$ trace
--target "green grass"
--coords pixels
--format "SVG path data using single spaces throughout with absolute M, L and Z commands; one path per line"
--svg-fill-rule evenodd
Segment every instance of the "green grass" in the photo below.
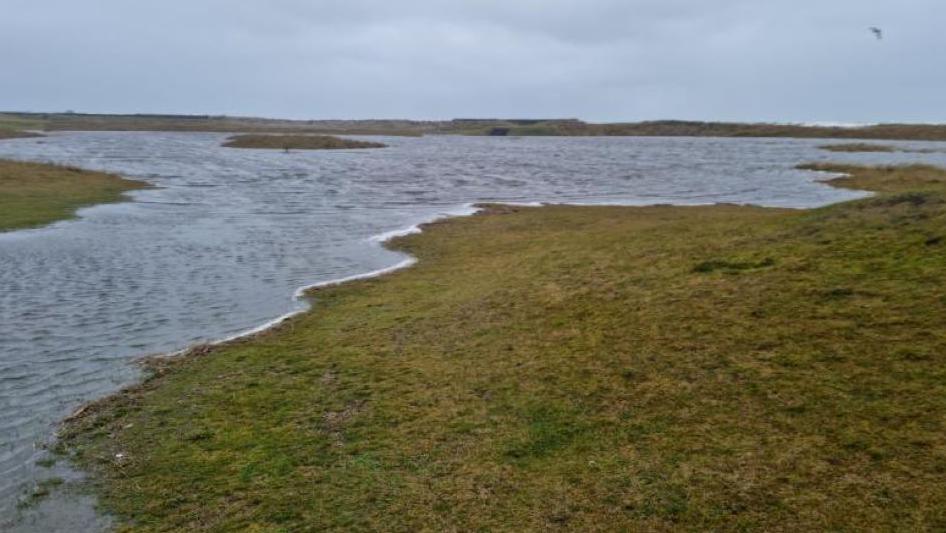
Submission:
M 317 290 L 313 310 L 257 337 L 153 362 L 150 380 L 92 406 L 63 429 L 61 446 L 92 473 L 104 506 L 134 530 L 509 530 L 728 530 L 790 531 L 941 530 L 946 527 L 946 283 L 946 171 L 929 167 L 867 168 L 820 165 L 819 170 L 851 173 L 833 184 L 880 190 L 876 197 L 807 211 L 721 205 L 693 207 L 494 207 L 485 215 L 443 221 L 393 244 L 419 258 L 416 266 L 387 276 Z
M 145 187 L 145 183 L 123 179 L 114 175 L 55 165 L 0 160 L 0 231 L 6 231 L 41 226 L 60 220 L 73 217 L 78 208 L 95 204 L 119 201 L 123 198 L 123 193 L 129 190 Z
M 322 135 L 283 135 L 247 134 L 234 136 L 227 139 L 223 146 L 235 148 L 276 149 L 288 151 L 292 149 L 307 149 L 311 150 L 330 149 L 345 149 L 382 148 L 387 146 L 381 143 L 354 140 Z

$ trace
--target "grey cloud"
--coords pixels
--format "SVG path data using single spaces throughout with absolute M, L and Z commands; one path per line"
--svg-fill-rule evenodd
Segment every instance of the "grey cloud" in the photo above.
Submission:
M 163 2 L 32 0 L 3 0 L 0 10 L 0 45 L 5 52 L 0 75 L 0 108 L 102 112 L 175 112 L 242 114 L 311 118 L 502 116 L 571 116 L 600 121 L 682 118 L 717 120 L 841 121 L 946 121 L 944 43 L 939 24 L 946 19 L 946 5 L 939 0 L 750 1 L 746 0 L 526 0 L 282 1 L 167 0 Z M 888 38 L 878 43 L 866 29 L 875 25 L 885 28 Z

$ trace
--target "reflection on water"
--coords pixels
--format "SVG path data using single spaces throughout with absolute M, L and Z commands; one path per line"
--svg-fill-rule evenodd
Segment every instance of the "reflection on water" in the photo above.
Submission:
M 0 517 L 12 515 L 12 504 L 35 479 L 49 474 L 35 463 L 56 422 L 82 402 L 106 394 L 136 378 L 136 368 L 128 363 L 141 354 L 169 351 L 246 330 L 304 305 L 291 297 L 299 286 L 390 266 L 404 257 L 381 248 L 369 237 L 454 211 L 474 201 L 626 203 L 630 204 L 735 202 L 794 207 L 816 206 L 861 195 L 815 183 L 817 176 L 792 169 L 796 163 L 822 159 L 881 161 L 946 158 L 943 154 L 827 154 L 816 149 L 816 141 L 778 140 L 619 138 L 479 138 L 439 137 L 383 139 L 391 147 L 381 150 L 292 152 L 227 149 L 218 147 L 224 135 L 165 133 L 70 133 L 0 143 L 0 157 L 56 162 L 111 171 L 149 181 L 161 188 L 134 192 L 134 202 L 85 208 L 80 219 L 42 229 L 0 234 Z

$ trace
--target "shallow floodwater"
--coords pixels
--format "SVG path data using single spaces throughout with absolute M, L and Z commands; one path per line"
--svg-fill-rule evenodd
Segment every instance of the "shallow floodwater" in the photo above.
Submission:
M 135 358 L 237 334 L 304 306 L 292 296 L 299 286 L 384 268 L 403 260 L 402 255 L 382 249 L 371 237 L 445 214 L 464 212 L 464 206 L 476 201 L 651 204 L 746 203 L 790 207 L 813 207 L 864 195 L 816 183 L 821 176 L 792 169 L 797 163 L 825 159 L 876 162 L 924 160 L 946 165 L 946 154 L 829 154 L 816 148 L 822 141 L 755 139 L 629 138 L 480 138 L 458 137 L 386 138 L 389 148 L 374 150 L 292 152 L 221 148 L 222 134 L 98 133 L 60 133 L 46 138 L 0 142 L 0 157 L 53 162 L 111 171 L 150 182 L 159 188 L 134 192 L 131 202 L 82 209 L 81 218 L 40 229 L 0 234 L 0 526 L 15 514 L 14 503 L 50 471 L 36 464 L 58 421 L 82 403 L 113 391 L 137 378 Z

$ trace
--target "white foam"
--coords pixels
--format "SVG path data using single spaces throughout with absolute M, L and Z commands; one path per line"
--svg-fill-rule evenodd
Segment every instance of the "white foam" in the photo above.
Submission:
M 481 210 L 472 203 L 468 203 L 456 209 L 442 212 L 437 214 L 426 221 L 404 228 L 393 230 L 369 237 L 367 240 L 372 242 L 383 243 L 397 237 L 405 236 L 420 233 L 422 225 L 446 218 L 458 216 L 466 216 L 474 214 Z
M 305 293 L 312 289 L 341 284 L 351 281 L 376 277 L 411 266 L 416 262 L 416 258 L 409 257 L 392 266 L 368 272 L 311 284 L 297 288 L 293 295 L 293 300 L 301 300 L 305 298 Z M 309 308 L 303 308 L 288 313 L 255 327 L 224 338 L 212 341 L 206 344 L 214 346 L 254 335 L 272 328 L 291 318 L 307 311 Z M 178 354 L 185 352 L 190 348 L 173 353 Z
M 372 271 L 305 285 L 296 289 L 293 294 L 293 299 L 297 301 L 304 300 L 308 291 L 318 288 L 337 285 L 352 281 L 373 278 L 412 266 L 418 261 L 413 257 L 407 257 L 396 264 Z M 423 222 L 405 228 L 385 232 L 368 238 L 367 240 L 380 245 L 394 238 L 423 232 L 422 225 L 446 218 L 458 216 L 468 216 L 476 213 L 482 209 L 470 203 L 455 209 L 439 213 Z M 255 335 L 275 327 L 289 319 L 308 311 L 308 306 L 289 312 L 253 328 L 203 344 L 215 346 Z M 190 350 L 193 346 L 167 354 L 169 356 L 180 355 Z

